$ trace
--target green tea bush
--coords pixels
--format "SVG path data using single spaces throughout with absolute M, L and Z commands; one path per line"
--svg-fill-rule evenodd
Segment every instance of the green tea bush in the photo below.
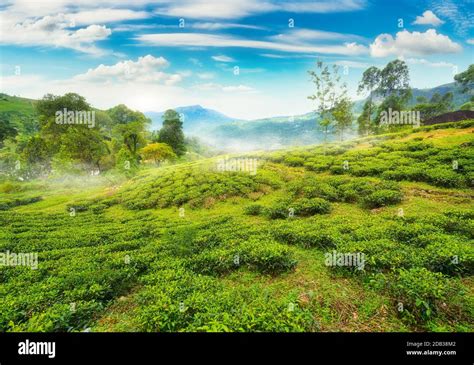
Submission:
M 446 300 L 453 289 L 453 286 L 443 274 L 439 273 L 434 273 L 424 268 L 412 268 L 410 269 L 400 269 L 395 283 L 393 289 L 398 301 L 403 304 L 404 311 L 406 311 L 417 320 L 426 320 L 432 317 L 436 312 L 437 308 L 441 302 Z
M 338 244 L 337 249 L 338 252 L 357 253 L 357 252 L 364 253 L 365 257 L 365 265 L 364 270 L 368 272 L 376 272 L 385 271 L 396 268 L 416 266 L 416 250 L 412 247 L 401 244 L 388 239 L 376 239 L 378 240 L 364 241 L 348 241 Z
M 452 170 L 440 168 L 430 169 L 426 171 L 427 182 L 434 184 L 433 185 L 450 188 L 451 187 L 461 187 L 465 185 L 465 178 L 461 175 L 457 173 Z
M 34 196 L 32 197 L 17 198 L 9 199 L 0 199 L 0 211 L 3 210 L 8 210 L 15 207 L 19 206 L 26 205 L 38 202 L 42 200 L 42 196 Z
M 396 204 L 400 203 L 403 197 L 402 193 L 398 191 L 392 190 L 383 189 L 383 190 L 376 191 L 367 196 L 363 198 L 363 204 L 370 208 L 377 208 L 389 205 Z
M 320 225 L 316 227 L 313 225 L 309 225 L 299 221 L 294 222 L 283 222 L 272 225 L 271 231 L 275 239 L 283 243 L 305 247 L 316 247 L 324 249 L 329 248 L 334 248 L 348 238 L 336 228 L 338 227 L 327 225 Z
M 331 206 L 329 202 L 323 199 L 319 198 L 313 198 L 309 199 L 305 198 L 301 198 L 294 203 L 295 215 L 300 216 L 311 216 L 317 214 L 328 214 L 331 210 Z
M 454 238 L 456 237 L 446 235 L 434 236 L 431 243 L 427 244 L 423 251 L 419 253 L 423 260 L 422 265 L 431 271 L 436 272 L 440 272 L 447 275 L 457 275 L 468 276 L 474 274 L 474 248 L 472 243 Z
M 269 207 L 265 207 L 264 213 L 268 218 L 273 219 L 285 219 L 289 217 L 290 213 L 290 209 L 292 208 L 292 204 L 290 200 L 286 199 L 281 199 L 276 201 Z
M 253 204 L 246 206 L 244 209 L 244 213 L 247 215 L 259 215 L 263 213 L 264 208 L 262 205 L 258 204 Z

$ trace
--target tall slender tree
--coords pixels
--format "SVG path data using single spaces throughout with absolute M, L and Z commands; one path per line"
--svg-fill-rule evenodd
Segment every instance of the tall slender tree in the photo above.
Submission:
M 373 66 L 365 70 L 362 77 L 358 87 L 358 93 L 361 94 L 365 92 L 369 93 L 368 97 L 364 105 L 362 115 L 358 118 L 359 130 L 359 134 L 368 134 L 372 127 L 372 116 L 374 108 L 374 101 L 373 103 L 374 91 L 379 87 L 381 76 L 381 71 L 377 67 Z
M 334 64 L 331 68 L 327 65 L 324 65 L 322 61 L 318 61 L 316 69 L 308 71 L 312 82 L 314 83 L 316 90 L 315 94 L 308 96 L 308 99 L 313 100 L 317 102 L 317 111 L 320 117 L 319 125 L 323 128 L 324 140 L 326 142 L 330 127 L 336 122 L 333 113 L 336 106 L 342 99 L 346 98 L 347 92 L 347 86 L 345 82 L 342 82 L 341 76 L 339 72 L 340 67 Z

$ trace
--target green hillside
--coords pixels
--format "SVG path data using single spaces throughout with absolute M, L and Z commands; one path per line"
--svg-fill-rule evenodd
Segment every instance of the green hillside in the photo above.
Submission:
M 473 331 L 474 290 L 474 252 L 473 241 L 474 121 L 420 128 L 415 131 L 369 137 L 342 143 L 228 157 L 223 163 L 220 157 L 164 167 L 146 169 L 130 180 L 104 175 L 23 182 L 4 182 L 0 187 L 0 246 L 2 252 L 39 252 L 39 268 L 0 266 L 0 331 L 9 331 L 147 331 Z M 230 158 L 259 159 L 256 174 L 235 170 L 237 161 Z M 355 265 L 327 259 L 344 253 L 358 253 L 364 260 Z
M 36 113 L 35 106 L 36 100 L 13 96 L 10 96 L 6 94 L 0 93 L 0 143 L 6 137 L 16 133 L 33 134 L 38 128 L 38 123 L 36 119 Z
M 0 93 L 0 113 L 11 112 L 15 112 L 27 115 L 32 115 L 35 113 L 34 109 L 34 105 L 36 101 L 32 99 L 22 98 L 23 97 L 10 96 L 6 94 Z

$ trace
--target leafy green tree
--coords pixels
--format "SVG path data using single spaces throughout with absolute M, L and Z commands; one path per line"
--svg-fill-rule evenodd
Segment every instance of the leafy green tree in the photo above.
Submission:
M 104 140 L 102 135 L 96 130 L 89 130 L 85 129 L 71 128 L 65 134 L 62 139 L 62 145 L 61 150 L 63 156 L 67 156 L 72 160 L 83 164 L 86 169 L 95 168 L 101 170 L 102 166 L 101 162 L 104 157 L 108 155 L 109 151 L 107 145 Z
M 454 76 L 455 81 L 461 85 L 463 86 L 463 93 L 467 92 L 470 88 L 468 86 L 472 83 L 474 83 L 474 64 L 471 64 L 466 71 L 460 73 Z
M 60 124 L 56 123 L 56 113 L 64 111 L 64 109 L 75 112 L 78 111 L 91 111 L 91 107 L 86 101 L 84 97 L 74 93 L 68 93 L 62 96 L 57 96 L 50 94 L 45 95 L 43 98 L 36 103 L 36 107 L 39 119 L 42 136 L 51 140 L 51 145 L 57 145 L 58 138 L 70 128 L 90 128 L 86 125 L 64 124 Z M 56 149 L 60 149 L 58 145 Z
M 158 142 L 165 143 L 171 147 L 177 156 L 181 156 L 185 153 L 186 149 L 185 144 L 185 139 L 183 131 L 183 124 L 178 113 L 170 108 L 164 113 L 163 118 L 163 126 L 159 132 Z
M 406 105 L 412 96 L 412 92 L 409 83 L 410 80 L 408 67 L 404 61 L 398 59 L 388 63 L 380 72 L 380 81 L 376 92 L 384 98 L 383 102 L 378 106 L 376 119 L 374 128 L 377 134 L 381 129 L 381 117 L 382 113 L 390 109 L 393 111 L 401 111 L 406 108 Z
M 429 102 L 427 101 L 418 104 L 412 109 L 420 112 L 420 116 L 421 120 L 426 120 L 453 110 L 453 95 L 450 91 L 442 96 L 438 93 L 433 94 Z
M 0 146 L 4 145 L 3 144 L 3 141 L 7 138 L 16 136 L 18 131 L 17 130 L 11 121 L 11 117 L 10 119 L 9 116 L 4 114 L 0 114 Z
M 308 96 L 308 99 L 318 102 L 317 111 L 320 117 L 320 121 L 319 125 L 323 128 L 324 136 L 324 141 L 326 141 L 329 130 L 335 121 L 334 115 L 332 114 L 337 104 L 346 97 L 347 91 L 347 84 L 341 81 L 341 77 L 339 73 L 340 67 L 334 64 L 331 68 L 320 61 L 318 61 L 316 71 L 312 70 L 308 71 L 312 82 L 314 83 L 316 90 L 315 94 Z
M 177 154 L 175 154 L 170 146 L 164 143 L 153 143 L 149 144 L 142 149 L 141 152 L 144 160 L 153 160 L 157 165 L 161 162 L 170 159 L 175 158 Z
M 145 136 L 146 128 L 145 124 L 141 121 L 133 121 L 126 124 L 120 124 L 115 127 L 115 133 L 120 135 L 123 143 L 133 156 L 138 157 L 138 150 L 146 145 L 146 141 Z
M 144 124 L 149 123 L 149 119 L 142 113 L 138 111 L 131 110 L 126 106 L 121 104 L 107 110 L 107 114 L 109 115 L 112 120 L 114 124 L 128 124 L 132 122 L 141 122 Z
M 353 114 L 352 110 L 353 104 L 347 96 L 337 102 L 332 112 L 332 114 L 335 120 L 335 127 L 339 134 L 341 142 L 344 137 L 344 132 L 351 127 L 353 119 Z
M 50 151 L 47 145 L 47 141 L 39 135 L 30 137 L 26 145 L 22 150 L 22 159 L 26 164 L 29 175 L 32 177 L 48 173 L 51 169 L 51 164 L 50 162 L 51 158 Z
M 379 86 L 381 79 L 381 71 L 377 67 L 373 66 L 364 71 L 363 75 L 358 87 L 358 93 L 368 92 L 369 94 L 366 102 L 363 107 L 363 111 L 361 115 L 358 119 L 359 129 L 359 134 L 364 135 L 368 134 L 372 127 L 372 116 L 374 109 L 374 104 L 373 100 L 374 92 Z
M 378 85 L 377 92 L 384 97 L 396 95 L 404 100 L 404 99 L 408 99 L 411 95 L 411 91 L 409 83 L 410 80 L 409 75 L 409 70 L 407 64 L 403 61 L 398 59 L 388 63 L 380 72 L 380 81 Z

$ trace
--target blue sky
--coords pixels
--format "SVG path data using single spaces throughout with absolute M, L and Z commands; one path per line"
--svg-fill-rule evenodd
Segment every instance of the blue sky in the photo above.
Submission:
M 420 1 L 360 0 L 279 1 L 275 0 L 190 0 L 176 1 L 160 0 L 114 1 L 58 0 L 54 1 L 8 0 L 0 8 L 1 27 L 0 48 L 1 92 L 36 98 L 48 93 L 79 92 L 95 107 L 108 108 L 121 103 L 142 111 L 159 111 L 172 107 L 196 104 L 215 109 L 234 117 L 248 119 L 279 115 L 293 115 L 305 113 L 317 107 L 307 98 L 313 90 L 306 70 L 313 68 L 317 59 L 341 66 L 353 98 L 361 98 L 355 92 L 362 73 L 370 65 L 382 66 L 396 58 L 403 58 L 410 66 L 411 86 L 420 88 L 431 87 L 452 81 L 454 73 L 465 70 L 474 58 L 473 1 L 433 0 Z

